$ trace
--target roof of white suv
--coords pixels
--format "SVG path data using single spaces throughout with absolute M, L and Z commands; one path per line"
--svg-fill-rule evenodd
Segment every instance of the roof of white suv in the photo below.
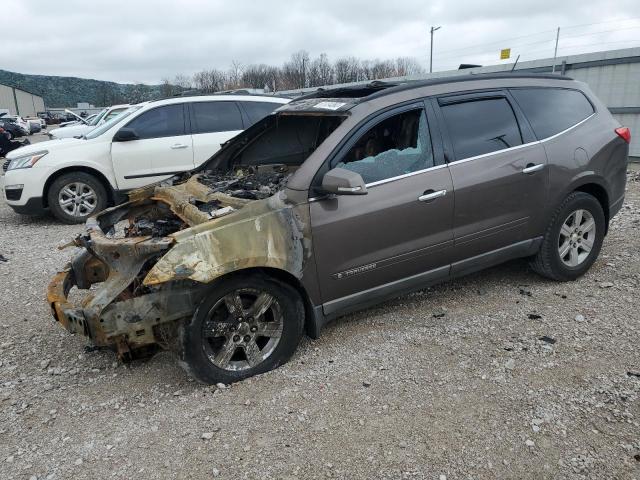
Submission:
M 282 97 L 262 95 L 244 95 L 240 94 L 236 95 L 230 94 L 214 94 L 210 95 L 201 95 L 174 97 L 165 99 L 151 101 L 147 103 L 151 106 L 191 102 L 229 101 L 258 102 L 265 102 L 285 104 L 291 101 L 291 99 Z

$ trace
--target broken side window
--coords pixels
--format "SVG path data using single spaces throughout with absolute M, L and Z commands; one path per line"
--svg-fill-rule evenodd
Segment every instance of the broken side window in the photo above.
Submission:
M 434 166 L 434 159 L 431 140 L 427 124 L 426 114 L 423 109 L 419 108 L 392 116 L 381 121 L 367 131 L 355 144 L 336 166 L 359 173 L 367 184 L 422 170 Z

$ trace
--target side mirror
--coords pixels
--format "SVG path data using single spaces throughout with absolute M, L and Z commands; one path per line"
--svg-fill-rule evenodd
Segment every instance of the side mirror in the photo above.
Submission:
M 113 138 L 113 142 L 124 142 L 129 141 L 138 140 L 139 138 L 135 130 L 131 128 L 124 127 L 117 131 Z
M 327 193 L 338 195 L 362 195 L 367 194 L 366 186 L 361 175 L 355 172 L 341 168 L 334 168 L 325 174 L 322 181 L 322 190 Z

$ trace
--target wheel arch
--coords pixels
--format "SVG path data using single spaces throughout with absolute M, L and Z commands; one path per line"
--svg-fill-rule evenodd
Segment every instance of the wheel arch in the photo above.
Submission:
M 213 283 L 223 282 L 232 277 L 255 275 L 261 275 L 275 279 L 292 287 L 299 293 L 304 305 L 305 311 L 305 331 L 308 336 L 313 339 L 318 339 L 324 320 L 321 312 L 321 308 L 314 305 L 307 291 L 301 281 L 288 271 L 277 268 L 269 267 L 248 267 L 224 274 L 216 278 Z
M 608 232 L 610 215 L 610 205 L 608 192 L 604 186 L 595 182 L 589 182 L 578 186 L 572 191 L 586 193 L 596 198 L 602 207 L 605 217 L 605 236 Z
M 55 180 L 61 176 L 69 173 L 80 172 L 86 173 L 95 176 L 105 188 L 108 198 L 108 205 L 114 205 L 116 194 L 111 184 L 105 175 L 97 169 L 85 166 L 71 166 L 69 167 L 61 168 L 48 177 L 43 188 L 43 204 L 45 208 L 49 207 L 48 202 L 48 195 L 50 187 Z

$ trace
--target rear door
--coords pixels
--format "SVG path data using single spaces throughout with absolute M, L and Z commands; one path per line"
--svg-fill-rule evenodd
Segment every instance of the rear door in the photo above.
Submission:
M 330 167 L 344 168 L 360 173 L 367 185 L 367 195 L 325 197 L 311 202 L 310 207 L 315 257 L 319 282 L 326 315 L 386 295 L 448 277 L 453 236 L 451 228 L 454 203 L 451 177 L 436 140 L 440 138 L 428 124 L 424 102 L 398 108 L 375 117 L 358 130 L 332 161 Z
M 172 104 L 157 107 L 146 111 L 122 126 L 134 130 L 138 136 L 137 140 L 122 142 L 112 142 L 111 153 L 113 165 L 119 189 L 127 189 L 139 187 L 160 180 L 176 173 L 193 169 L 193 152 L 191 136 L 186 132 L 185 121 L 184 104 Z
M 454 261 L 471 257 L 527 240 L 539 235 L 538 226 L 543 215 L 548 187 L 548 173 L 546 155 L 543 148 L 535 138 L 528 123 L 507 92 L 501 91 L 487 92 L 441 97 L 433 101 L 435 107 L 439 107 L 439 114 L 445 133 L 445 148 L 455 191 L 455 207 L 453 228 L 455 241 Z
M 235 101 L 228 101 L 203 101 L 190 103 L 190 122 L 193 142 L 194 160 L 196 167 L 204 162 L 220 149 L 221 145 L 242 131 L 244 126 L 240 110 Z

